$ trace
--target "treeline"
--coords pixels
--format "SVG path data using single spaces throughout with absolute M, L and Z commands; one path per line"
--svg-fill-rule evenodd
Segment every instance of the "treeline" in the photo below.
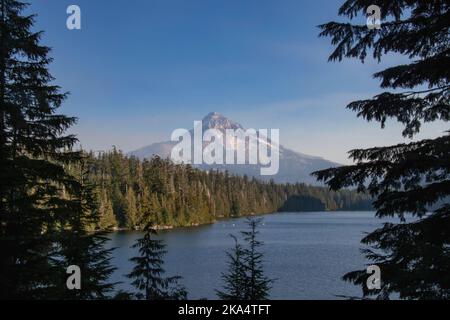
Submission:
M 285 211 L 361 210 L 371 210 L 371 198 L 348 190 L 330 191 L 326 188 L 308 186 L 304 184 L 277 184 L 273 182 L 263 182 L 253 178 L 234 176 L 225 172 L 213 171 L 205 172 L 188 165 L 174 164 L 170 161 L 156 156 L 151 159 L 142 161 L 134 157 L 129 157 L 115 149 L 96 155 L 90 153 L 86 159 L 90 181 L 96 186 L 97 208 L 100 216 L 99 229 L 111 227 L 134 229 L 141 229 L 139 222 L 145 216 L 150 216 L 159 227 L 178 227 L 209 223 L 221 218 Z

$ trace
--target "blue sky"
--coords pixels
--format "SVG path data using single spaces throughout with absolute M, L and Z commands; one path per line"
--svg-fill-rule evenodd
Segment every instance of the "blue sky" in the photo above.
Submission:
M 405 60 L 401 57 L 391 56 L 380 64 L 370 60 L 363 64 L 356 60 L 349 60 L 338 63 L 328 63 L 327 58 L 332 49 L 328 39 L 317 37 L 319 31 L 316 25 L 333 20 L 338 20 L 337 11 L 341 1 L 321 0 L 307 1 L 289 0 L 53 0 L 34 0 L 29 10 L 38 14 L 36 29 L 45 31 L 43 43 L 53 48 L 51 70 L 56 79 L 56 83 L 71 94 L 61 110 L 65 113 L 79 117 L 79 123 L 71 130 L 77 134 L 84 148 L 99 150 L 109 149 L 113 144 L 127 152 L 154 142 L 169 140 L 171 132 L 177 128 L 191 128 L 194 120 L 199 120 L 210 111 L 217 111 L 249 128 L 280 128 L 280 143 L 300 152 L 324 157 L 337 162 L 348 163 L 345 152 L 354 148 L 402 142 L 400 126 L 390 122 L 386 130 L 380 130 L 379 124 L 369 124 L 344 108 L 347 103 L 359 98 L 369 97 L 379 92 L 378 81 L 372 78 L 373 72 Z M 66 8 L 73 3 L 81 7 L 82 30 L 68 30 L 66 26 Z M 438 136 L 445 128 L 441 123 L 426 127 L 418 138 Z M 358 23 L 366 22 L 361 16 Z

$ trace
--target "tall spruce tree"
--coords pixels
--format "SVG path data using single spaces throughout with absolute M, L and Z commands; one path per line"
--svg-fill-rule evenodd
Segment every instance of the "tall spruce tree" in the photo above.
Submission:
M 243 252 L 243 259 L 247 277 L 244 281 L 246 285 L 245 296 L 247 300 L 264 300 L 268 298 L 272 280 L 265 276 L 263 265 L 263 260 L 264 254 L 258 249 L 264 244 L 257 238 L 259 233 L 258 228 L 262 222 L 261 218 L 248 217 L 246 221 L 249 227 L 249 231 L 243 231 L 242 234 L 247 245 Z
M 166 253 L 165 246 L 162 240 L 153 238 L 158 234 L 156 230 L 151 223 L 147 223 L 144 228 L 144 236 L 136 241 L 132 248 L 138 249 L 139 255 L 130 259 L 135 265 L 131 273 L 127 275 L 132 281 L 133 286 L 140 291 L 136 295 L 137 299 L 154 300 L 181 300 L 186 299 L 187 293 L 184 287 L 177 282 L 182 278 L 178 276 L 168 277 L 164 277 L 165 271 L 163 267 L 164 262 L 163 258 Z
M 39 44 L 42 32 L 32 32 L 35 15 L 23 16 L 22 12 L 26 6 L 24 2 L 13 0 L 0 0 L 0 242 L 0 298 L 46 298 L 53 282 L 53 270 L 51 259 L 53 253 L 55 236 L 55 221 L 60 220 L 71 206 L 72 199 L 60 195 L 70 191 L 77 183 L 65 170 L 63 165 L 78 160 L 80 154 L 69 151 L 76 141 L 74 135 L 64 135 L 65 130 L 71 126 L 77 119 L 55 113 L 67 95 L 60 92 L 59 87 L 52 84 L 53 79 L 48 70 L 48 65 L 52 59 L 48 56 L 50 49 Z
M 401 223 L 387 223 L 362 239 L 362 243 L 370 247 L 365 251 L 367 258 L 381 268 L 382 290 L 367 290 L 366 285 L 367 274 L 365 270 L 351 272 L 345 275 L 344 279 L 362 286 L 364 297 L 388 298 L 391 293 L 397 293 L 403 299 L 449 299 L 450 292 L 450 135 L 448 131 L 437 138 L 349 152 L 353 165 L 316 172 L 318 179 L 323 180 L 334 190 L 355 185 L 362 192 L 367 191 L 375 197 L 376 217 L 399 216 Z M 358 58 L 363 62 L 372 49 L 374 59 L 380 60 L 385 54 L 393 53 L 405 55 L 410 59 L 409 63 L 391 67 L 374 74 L 381 82 L 381 88 L 392 90 L 383 92 L 370 99 L 352 102 L 346 107 L 368 121 L 379 121 L 383 129 L 388 119 L 394 119 L 404 125 L 403 137 L 410 138 L 417 134 L 425 123 L 436 121 L 447 123 L 450 119 L 449 91 L 450 65 L 450 1 L 434 0 L 406 0 L 402 1 L 382 0 L 375 1 L 357 0 L 348 0 L 339 8 L 339 15 L 353 19 L 359 14 L 365 14 L 367 7 L 373 3 L 381 8 L 381 29 L 369 29 L 366 25 L 332 22 L 319 26 L 322 30 L 320 36 L 331 37 L 332 44 L 337 46 L 328 59 Z M 404 216 L 410 212 L 416 219 L 406 222 Z
M 78 179 L 78 185 L 71 197 L 73 201 L 71 210 L 68 216 L 59 222 L 61 229 L 58 234 L 56 262 L 56 267 L 61 274 L 54 286 L 56 291 L 54 296 L 60 299 L 82 300 L 99 299 L 105 299 L 109 298 L 115 284 L 109 282 L 109 278 L 116 268 L 111 265 L 111 256 L 113 249 L 107 249 L 106 244 L 109 240 L 106 235 L 107 229 L 100 232 L 93 232 L 98 224 L 100 218 L 95 197 L 95 187 L 88 179 L 90 170 L 83 158 L 75 168 L 74 174 Z M 66 271 L 69 265 L 75 265 L 79 267 L 81 272 L 80 285 L 81 283 L 81 289 L 68 290 L 66 286 L 66 280 L 67 276 Z
M 246 271 L 245 266 L 243 260 L 244 252 L 242 247 L 235 236 L 231 235 L 235 242 L 235 246 L 232 251 L 226 253 L 228 260 L 228 268 L 227 273 L 222 273 L 222 279 L 224 283 L 222 290 L 218 290 L 216 291 L 219 298 L 223 300 L 244 300 L 245 298 L 246 287 L 245 283 L 246 277 Z
M 99 204 L 98 209 L 98 213 L 99 217 L 97 227 L 100 230 L 107 230 L 112 229 L 117 226 L 117 222 L 114 214 L 112 204 L 108 197 L 106 190 L 103 188 L 97 194 L 98 198 L 97 203 Z
M 126 197 L 125 215 L 126 225 L 128 229 L 133 230 L 137 227 L 138 221 L 138 213 L 136 199 L 134 191 L 132 187 L 131 186 L 127 188 Z
M 218 290 L 217 294 L 220 299 L 227 300 L 263 300 L 268 299 L 271 286 L 273 280 L 264 275 L 263 260 L 264 254 L 258 250 L 264 244 L 257 239 L 259 233 L 258 228 L 262 222 L 261 218 L 250 217 L 245 220 L 249 227 L 249 231 L 241 231 L 243 238 L 247 245 L 243 247 L 239 244 L 236 238 L 232 236 L 235 241 L 235 247 L 233 251 L 227 252 L 228 260 L 228 273 L 221 275 L 224 282 L 223 291 Z

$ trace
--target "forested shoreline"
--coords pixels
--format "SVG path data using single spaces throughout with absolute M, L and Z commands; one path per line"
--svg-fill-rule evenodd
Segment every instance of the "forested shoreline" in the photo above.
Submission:
M 183 227 L 211 223 L 218 219 L 282 211 L 371 210 L 371 200 L 369 196 L 348 190 L 330 191 L 324 187 L 315 187 L 302 184 L 277 184 L 273 182 L 265 182 L 252 178 L 231 175 L 227 172 L 211 171 L 203 171 L 188 165 L 174 164 L 169 160 L 155 156 L 151 159 L 142 161 L 134 157 L 128 157 L 115 148 L 113 150 L 96 155 L 92 152 L 86 155 L 86 164 L 89 180 L 94 186 L 99 220 L 96 229 L 119 229 L 140 230 L 143 226 L 139 223 L 149 216 L 159 228 Z

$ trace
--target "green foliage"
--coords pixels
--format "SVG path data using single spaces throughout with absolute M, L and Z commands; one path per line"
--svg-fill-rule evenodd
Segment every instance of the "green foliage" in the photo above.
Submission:
M 105 189 L 101 190 L 101 194 L 98 197 L 100 198 L 96 201 L 99 205 L 98 206 L 98 213 L 99 217 L 98 221 L 97 228 L 101 230 L 107 230 L 112 228 L 117 225 L 117 221 L 116 220 L 111 202 L 107 196 Z
M 164 277 L 165 270 L 163 268 L 164 261 L 163 258 L 166 252 L 165 245 L 162 240 L 152 239 L 158 234 L 149 222 L 144 229 L 145 233 L 143 238 L 137 240 L 132 248 L 138 249 L 140 255 L 130 259 L 135 265 L 131 273 L 127 275 L 132 280 L 132 285 L 140 291 L 136 296 L 138 299 L 153 300 L 179 300 L 186 299 L 187 293 L 183 286 L 179 285 L 178 281 L 182 278 L 178 276 L 170 277 Z
M 90 155 L 91 171 L 90 180 L 97 185 L 97 193 L 101 195 L 99 200 L 102 222 L 99 227 L 116 222 L 114 226 L 122 228 L 133 229 L 143 228 L 137 221 L 150 218 L 155 222 L 156 227 L 176 227 L 210 223 L 221 218 L 286 211 L 359 210 L 371 210 L 371 198 L 366 195 L 360 195 L 353 191 L 343 190 L 332 192 L 325 188 L 308 186 L 300 183 L 283 185 L 230 175 L 226 172 L 212 171 L 207 172 L 195 169 L 188 165 L 177 165 L 156 156 L 152 159 L 141 161 L 133 157 L 127 157 L 115 149 L 97 156 Z M 112 203 L 114 218 L 109 209 Z
M 111 266 L 111 256 L 113 249 L 105 249 L 107 240 L 106 231 L 100 232 L 91 232 L 97 224 L 98 225 L 100 218 L 97 209 L 98 206 L 95 200 L 94 187 L 88 180 L 89 170 L 86 163 L 83 159 L 75 168 L 71 168 L 75 176 L 79 176 L 78 181 L 78 185 L 71 196 L 73 203 L 72 209 L 67 217 L 59 222 L 61 229 L 58 234 L 56 245 L 57 247 L 55 258 L 55 269 L 61 273 L 59 277 L 55 277 L 56 282 L 54 286 L 55 291 L 52 295 L 61 299 L 77 299 L 81 300 L 98 299 L 107 299 L 114 288 L 114 284 L 109 282 L 109 277 L 116 268 Z M 67 290 L 66 285 L 66 268 L 71 265 L 77 265 L 81 271 L 81 289 L 77 290 Z
M 104 233 L 90 233 L 99 222 L 93 186 L 87 180 L 89 174 L 81 152 L 71 151 L 77 139 L 72 135 L 63 134 L 77 119 L 55 113 L 66 97 L 53 83 L 54 79 L 47 70 L 51 59 L 48 55 L 50 49 L 39 44 L 41 33 L 31 31 L 35 16 L 21 16 L 26 4 L 15 0 L 0 0 L 0 218 L 0 299 L 90 299 L 105 298 L 112 288 L 107 279 L 113 270 L 109 262 L 111 250 L 104 250 L 106 240 Z M 68 290 L 66 286 L 66 268 L 70 265 L 78 265 L 81 269 L 82 290 Z M 107 216 L 108 205 L 101 208 Z M 101 227 L 106 230 L 106 222 Z
M 56 221 L 65 221 L 74 203 L 67 195 L 74 191 L 78 183 L 65 169 L 79 159 L 79 153 L 70 151 L 77 139 L 72 135 L 63 134 L 77 119 L 55 113 L 66 97 L 58 87 L 52 84 L 53 78 L 48 71 L 48 64 L 52 61 L 48 54 L 50 49 L 39 44 L 41 33 L 32 31 L 34 15 L 24 16 L 20 13 L 25 9 L 26 4 L 13 0 L 0 0 L 0 204 L 0 270 L 0 298 L 8 298 L 37 299 L 48 298 L 54 284 L 53 278 L 54 270 L 52 259 L 58 237 Z
M 218 297 L 223 300 L 263 300 L 268 299 L 271 283 L 274 281 L 265 276 L 263 266 L 263 260 L 264 254 L 258 250 L 264 244 L 257 239 L 259 232 L 257 229 L 263 220 L 259 218 L 247 218 L 247 223 L 250 230 L 241 232 L 247 245 L 246 247 L 242 247 L 238 242 L 236 238 L 232 236 L 235 241 L 235 246 L 233 251 L 227 252 L 228 262 L 228 273 L 221 275 L 224 282 L 223 291 L 217 291 Z
M 247 218 L 247 223 L 249 227 L 250 231 L 243 231 L 242 234 L 247 244 L 247 248 L 242 252 L 244 253 L 243 258 L 244 265 L 246 272 L 246 277 L 244 281 L 245 285 L 245 300 L 263 300 L 268 298 L 270 288 L 270 284 L 274 281 L 264 276 L 263 263 L 263 253 L 258 250 L 264 244 L 257 239 L 259 232 L 257 229 L 263 219 L 255 218 Z
M 235 242 L 235 246 L 232 251 L 226 252 L 228 260 L 228 269 L 227 273 L 222 273 L 222 279 L 224 283 L 223 290 L 224 291 L 216 290 L 218 297 L 222 300 L 243 300 L 246 298 L 245 294 L 246 290 L 245 289 L 246 271 L 243 259 L 244 255 L 244 251 L 242 247 L 235 236 L 231 235 Z
M 389 223 L 367 235 L 361 242 L 370 247 L 364 251 L 368 259 L 380 267 L 382 274 L 382 290 L 367 290 L 365 285 L 367 274 L 362 270 L 349 273 L 343 278 L 363 287 L 363 295 L 386 299 L 392 293 L 398 293 L 402 299 L 448 299 L 450 295 L 450 207 L 449 203 L 450 187 L 450 132 L 443 132 L 441 137 L 390 146 L 350 151 L 350 156 L 354 161 L 354 165 L 317 172 L 317 177 L 327 183 L 333 190 L 355 186 L 362 192 L 369 192 L 376 200 L 374 204 L 378 217 L 399 216 L 401 224 Z M 352 102 L 347 107 L 366 120 L 379 122 L 383 129 L 388 119 L 395 119 L 404 126 L 403 136 L 410 139 L 419 132 L 423 124 L 439 120 L 446 123 L 450 120 L 449 90 L 450 32 L 450 13 L 448 1 L 431 0 L 391 1 L 376 1 L 382 12 L 382 29 L 370 30 L 365 26 L 348 23 L 331 22 L 321 26 L 321 36 L 330 36 L 336 48 L 329 60 L 340 60 L 345 57 L 365 60 L 369 51 L 373 50 L 373 57 L 379 61 L 384 54 L 395 53 L 405 55 L 414 60 L 402 65 L 394 66 L 374 74 L 381 82 L 381 87 L 392 89 L 369 99 Z M 361 0 L 347 0 L 340 9 L 338 13 L 351 19 L 360 13 L 364 13 L 369 2 Z M 406 223 L 405 214 L 412 214 L 416 219 Z
M 125 210 L 126 220 L 126 224 L 127 228 L 132 230 L 135 229 L 138 223 L 138 218 L 139 220 L 137 209 L 136 196 L 135 198 L 134 191 L 130 188 L 129 187 L 126 193 L 126 206 Z

